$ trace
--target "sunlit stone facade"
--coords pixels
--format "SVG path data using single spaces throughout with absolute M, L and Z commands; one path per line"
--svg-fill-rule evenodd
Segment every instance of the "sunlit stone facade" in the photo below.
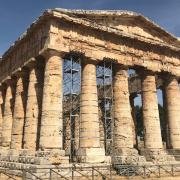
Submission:
M 68 135 L 68 127 L 65 131 L 63 124 L 64 120 L 63 112 L 66 110 L 63 107 L 63 67 L 64 61 L 70 54 L 80 58 L 81 74 L 81 87 L 79 92 L 80 98 L 79 107 L 80 116 L 79 121 L 75 126 L 75 134 L 74 136 L 76 145 L 75 154 L 76 158 L 75 162 L 86 163 L 127 163 L 129 157 L 137 157 L 133 159 L 136 163 L 140 158 L 144 163 L 147 157 L 155 157 L 163 156 L 163 160 L 171 159 L 163 146 L 158 108 L 157 89 L 162 87 L 164 94 L 164 108 L 166 112 L 167 135 L 169 140 L 166 144 L 168 149 L 175 150 L 180 150 L 180 95 L 178 83 L 180 75 L 180 41 L 143 16 L 131 12 L 119 11 L 72 11 L 58 9 L 45 11 L 43 15 L 34 23 L 30 26 L 25 34 L 15 42 L 3 56 L 0 62 L 0 141 L 1 155 L 11 156 L 15 155 L 19 157 L 24 156 L 28 156 L 44 158 L 51 164 L 69 163 L 69 155 L 64 148 L 67 144 L 63 143 Z M 104 126 L 100 120 L 101 113 L 98 106 L 97 76 L 96 68 L 98 64 L 107 60 L 112 63 L 113 104 L 112 113 L 113 120 L 111 132 L 112 136 L 112 151 L 108 155 L 105 147 L 100 140 L 105 133 L 101 133 Z M 137 149 L 136 142 L 136 122 L 134 114 L 134 98 L 139 92 L 142 96 L 142 106 L 144 130 L 144 147 L 142 151 Z M 134 69 L 136 72 L 136 78 L 128 76 L 128 69 Z

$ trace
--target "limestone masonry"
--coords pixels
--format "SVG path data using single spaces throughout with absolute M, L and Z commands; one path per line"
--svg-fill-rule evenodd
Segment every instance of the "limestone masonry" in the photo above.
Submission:
M 46 10 L 4 54 L 0 60 L 0 170 L 1 174 L 0 179 L 8 179 L 7 177 L 18 179 L 57 179 L 59 173 L 62 179 L 69 179 L 82 175 L 82 168 L 97 167 L 96 174 L 102 170 L 102 174 L 108 174 L 102 167 L 113 167 L 113 173 L 120 171 L 121 165 L 146 166 L 154 166 L 158 165 L 173 166 L 167 168 L 166 172 L 178 163 L 180 152 L 180 92 L 179 88 L 180 72 L 180 41 L 175 37 L 142 15 L 127 11 L 97 11 L 53 9 Z M 137 132 L 137 126 L 138 120 L 135 115 L 134 98 L 141 93 L 143 122 L 143 141 L 140 141 Z M 157 93 L 158 88 L 162 90 L 163 96 L 163 107 L 165 114 L 162 125 L 160 122 Z M 76 166 L 81 167 L 80 174 L 66 176 L 68 170 L 60 172 L 63 168 L 72 168 Z M 47 170 L 59 167 L 59 171 L 54 176 Z M 180 173 L 180 166 L 175 170 Z M 131 75 L 129 70 L 134 71 Z M 137 173 L 143 172 L 138 169 Z M 149 172 L 154 172 L 152 168 Z

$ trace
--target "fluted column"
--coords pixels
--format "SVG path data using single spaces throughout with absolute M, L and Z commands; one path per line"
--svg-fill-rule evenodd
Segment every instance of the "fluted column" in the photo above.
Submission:
M 98 112 L 98 100 L 97 93 L 96 72 L 96 66 L 95 62 L 94 62 L 89 59 L 85 58 L 82 63 L 82 71 L 81 88 L 81 92 L 80 113 L 81 116 L 80 121 L 80 148 L 78 152 L 79 157 L 81 162 L 100 162 L 104 160 L 105 153 L 104 148 L 100 148 L 100 128 Z
M 168 122 L 168 115 L 167 111 L 168 113 L 166 101 L 165 89 L 165 85 L 164 85 L 161 87 L 162 89 L 163 105 L 163 125 L 162 123 L 163 129 L 165 131 L 162 131 L 163 135 L 162 133 L 162 140 L 163 138 L 166 143 L 166 148 L 169 149 L 171 148 L 170 141 L 169 133 Z M 167 80 L 165 79 L 164 79 L 165 81 Z
M 2 109 L 3 105 L 3 95 L 2 90 L 2 86 L 0 83 L 0 147 L 2 147 L 2 131 L 3 117 L 3 113 Z
M 137 147 L 137 125 L 136 116 L 135 112 L 134 99 L 136 96 L 137 95 L 131 94 L 130 97 L 131 112 L 132 118 L 132 126 L 133 140 L 134 147 Z
M 131 149 L 133 149 L 133 140 L 132 119 L 130 103 L 129 98 L 128 78 L 128 73 L 127 68 L 116 65 L 114 69 L 114 74 L 115 72 L 114 79 L 114 87 L 113 85 L 114 91 L 114 123 L 113 142 L 113 148 L 114 148 L 113 152 L 114 156 L 122 155 L 131 153 Z
M 38 147 L 38 134 L 39 128 L 38 130 L 39 117 L 41 113 L 39 106 L 38 98 L 41 97 L 42 90 L 41 92 L 42 86 L 42 85 L 39 79 L 38 78 L 41 74 L 41 68 L 36 66 L 38 65 L 34 62 L 33 61 L 30 65 L 29 63 L 29 82 L 27 96 L 27 100 L 26 111 L 24 129 L 23 148 L 28 150 L 35 151 Z
M 14 99 L 14 92 L 15 88 L 14 81 L 11 79 L 10 79 L 6 81 L 6 86 L 7 84 L 5 99 L 4 108 L 4 112 L 2 128 L 2 147 L 8 149 L 10 148 L 11 138 L 12 125 L 13 119 L 13 115 Z
M 180 92 L 178 84 L 178 82 L 175 76 L 169 75 L 164 75 L 166 76 L 164 79 L 164 89 L 166 105 L 166 112 L 168 124 L 169 131 L 168 132 L 169 137 L 170 141 L 169 148 L 174 149 L 180 149 Z
M 16 88 L 15 99 L 14 112 L 13 119 L 12 132 L 11 149 L 19 150 L 22 149 L 23 131 L 24 122 L 25 116 L 24 118 L 25 113 L 24 106 L 23 107 L 24 99 L 24 93 L 23 80 L 23 76 L 26 75 L 22 72 L 18 72 L 17 76 L 16 74 L 17 80 Z
M 98 101 L 97 94 L 96 75 L 96 65 L 90 62 L 88 63 L 87 58 L 85 63 L 84 61 L 83 64 L 82 76 L 81 95 L 81 114 L 80 133 L 80 147 L 84 148 L 99 147 L 100 147 L 100 135 L 99 128 L 98 109 Z
M 145 136 L 144 137 L 145 148 L 150 149 L 161 149 L 162 147 L 162 141 L 160 123 L 158 107 L 158 103 L 156 89 L 156 81 L 155 76 L 153 73 L 149 72 L 144 72 L 144 74 L 142 74 L 142 102 L 143 114 L 144 132 Z
M 46 59 L 44 78 L 43 98 L 42 111 L 41 129 L 40 134 L 40 146 L 41 150 L 54 149 L 59 149 L 59 150 L 63 148 L 63 121 L 62 116 L 63 106 L 62 108 L 63 89 L 62 85 L 63 79 L 62 68 L 63 64 L 63 60 L 59 53 L 54 51 L 48 51 L 45 57 Z

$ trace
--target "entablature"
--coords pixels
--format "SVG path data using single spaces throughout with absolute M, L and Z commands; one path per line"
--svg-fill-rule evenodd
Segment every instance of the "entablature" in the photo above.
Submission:
M 156 72 L 167 72 L 180 77 L 180 47 L 176 41 L 172 44 L 168 44 L 162 41 L 162 42 L 150 39 L 126 32 L 122 32 L 112 27 L 104 26 L 86 19 L 74 17 L 56 10 L 48 10 L 34 23 L 30 27 L 24 35 L 17 40 L 13 46 L 4 54 L 0 63 L 0 79 L 1 81 L 17 70 L 15 69 L 21 68 L 32 59 L 44 53 L 46 50 L 51 49 L 64 53 L 68 53 L 73 51 L 95 60 L 100 61 L 105 58 L 110 59 L 117 63 L 131 67 L 139 66 L 139 67 Z M 171 41 L 174 40 L 172 36 Z

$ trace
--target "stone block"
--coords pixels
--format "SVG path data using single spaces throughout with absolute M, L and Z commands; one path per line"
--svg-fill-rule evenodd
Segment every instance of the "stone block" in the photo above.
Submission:
M 85 162 L 92 163 L 99 163 L 108 162 L 106 163 L 110 162 L 110 157 L 106 156 L 105 155 L 105 150 L 102 148 L 80 148 L 77 152 L 77 158 L 78 162 L 87 163 Z

